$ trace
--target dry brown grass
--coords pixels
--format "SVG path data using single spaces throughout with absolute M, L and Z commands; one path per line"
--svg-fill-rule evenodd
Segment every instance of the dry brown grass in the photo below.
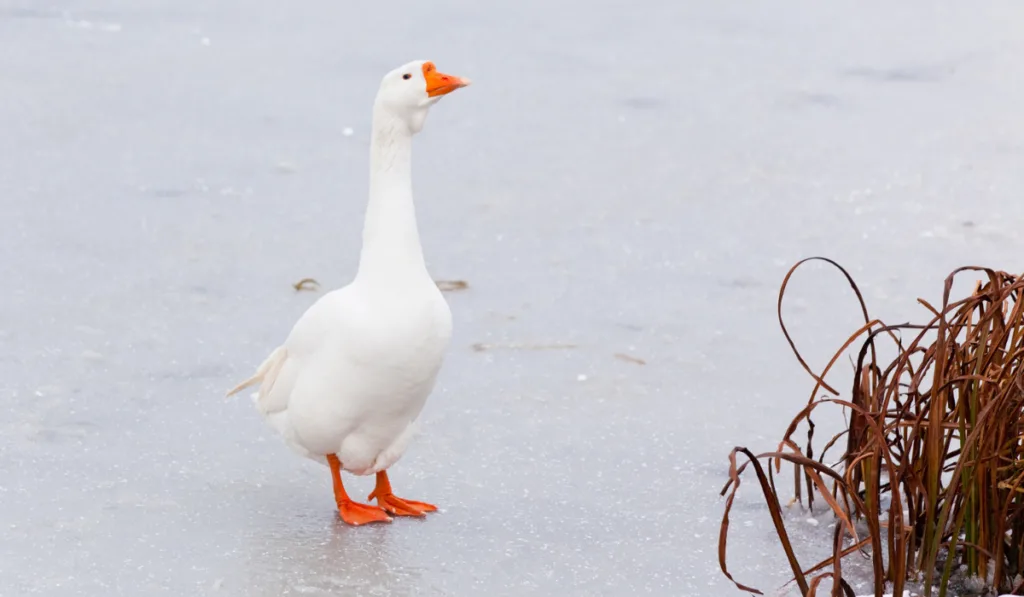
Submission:
M 829 259 L 813 258 L 797 263 L 788 273 L 779 292 L 779 322 L 798 360 L 816 382 L 807 406 L 796 415 L 775 452 L 756 455 L 739 446 L 730 453 L 730 480 L 722 492 L 727 497 L 719 542 L 721 570 L 733 581 L 725 563 L 729 514 L 745 468 L 754 468 L 781 543 L 802 595 L 815 595 L 821 581 L 832 580 L 832 595 L 855 595 L 843 575 L 844 558 L 858 554 L 870 561 L 876 597 L 887 591 L 901 596 L 908 580 L 923 584 L 925 595 L 946 595 L 955 572 L 980 577 L 1002 592 L 1021 594 L 1024 569 L 1024 299 L 1024 278 L 981 267 L 958 268 L 947 277 L 940 307 L 918 300 L 928 312 L 925 323 L 890 325 L 870 318 L 859 289 L 845 269 Z M 804 262 L 822 260 L 843 272 L 859 300 L 865 323 L 836 352 L 822 372 L 814 373 L 797 351 L 782 319 L 783 299 L 791 276 Z M 811 508 L 818 498 L 836 515 L 833 556 L 806 568 L 799 562 L 788 537 L 773 476 L 784 460 L 795 466 L 795 499 Z M 821 407 L 841 407 L 849 416 L 847 429 L 829 440 L 815 459 L 812 414 Z M 854 385 L 845 399 L 825 381 L 829 372 L 849 347 L 857 347 Z M 972 295 L 954 301 L 950 295 L 958 274 L 982 278 Z M 829 449 L 845 447 L 836 467 L 825 465 Z M 792 437 L 802 423 L 810 429 L 803 449 Z M 881 343 L 890 343 L 896 358 L 880 361 Z M 741 590 L 761 593 L 734 580 Z

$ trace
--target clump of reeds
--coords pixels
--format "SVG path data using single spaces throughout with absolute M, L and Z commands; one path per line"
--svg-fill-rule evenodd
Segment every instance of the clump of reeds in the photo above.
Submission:
M 758 478 L 779 538 L 802 595 L 815 595 L 821 581 L 831 579 L 833 596 L 855 595 L 843 575 L 843 559 L 858 554 L 871 562 L 876 597 L 886 592 L 901 596 L 908 581 L 923 587 L 924 595 L 946 595 L 953 576 L 970 577 L 997 591 L 1022 594 L 1024 567 L 1024 294 L 1024 278 L 985 268 L 967 267 L 954 270 L 946 280 L 941 305 L 937 308 L 919 298 L 928 315 L 925 323 L 890 325 L 870 319 L 861 294 L 848 272 L 830 259 L 811 258 L 826 261 L 843 272 L 859 300 L 865 324 L 848 338 L 820 374 L 813 373 L 797 350 L 782 320 L 782 304 L 787 284 L 802 260 L 788 272 L 779 293 L 779 322 L 794 353 L 815 382 L 809 403 L 795 416 L 775 452 L 755 455 L 741 446 L 730 452 L 730 480 L 722 492 L 727 497 L 719 542 L 721 570 L 733 581 L 725 563 L 730 510 L 743 473 L 750 464 Z M 832 557 L 805 568 L 798 560 L 787 534 L 773 477 L 785 460 L 795 467 L 795 499 L 811 508 L 820 497 L 836 518 Z M 814 458 L 812 413 L 824 406 L 842 407 L 849 417 L 847 429 L 827 442 L 819 457 Z M 853 386 L 846 398 L 826 383 L 826 376 L 847 349 L 858 345 Z M 981 278 L 971 296 L 955 300 L 950 297 L 956 276 L 966 273 Z M 838 465 L 825 465 L 829 449 L 846 446 Z M 897 355 L 890 362 L 878 359 L 883 342 L 891 343 Z M 810 428 L 803 449 L 792 437 L 802 422 Z M 761 593 L 734 580 L 741 590 Z

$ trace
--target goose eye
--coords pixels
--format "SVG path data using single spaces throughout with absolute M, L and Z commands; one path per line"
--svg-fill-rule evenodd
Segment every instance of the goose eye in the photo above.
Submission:
M 407 73 L 403 75 L 403 79 L 406 80 L 407 80 L 411 79 L 412 75 Z

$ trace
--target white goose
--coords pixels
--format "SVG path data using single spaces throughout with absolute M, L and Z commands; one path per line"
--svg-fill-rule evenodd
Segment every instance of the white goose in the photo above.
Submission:
M 419 516 L 437 509 L 431 504 L 398 498 L 393 494 L 386 470 L 402 456 L 412 436 L 415 422 L 433 388 L 451 335 L 451 315 L 448 305 L 426 269 L 418 233 L 411 186 L 411 138 L 422 129 L 429 110 L 443 96 L 470 83 L 466 79 L 439 73 L 431 62 L 415 60 L 385 75 L 374 103 L 371 146 L 369 200 L 365 218 L 359 268 L 352 283 L 326 294 L 310 307 L 296 323 L 284 344 L 274 350 L 251 378 L 230 391 L 228 396 L 258 382 L 257 408 L 292 449 L 330 467 L 339 515 L 348 524 L 391 521 L 390 515 Z M 340 474 L 343 469 L 360 476 L 376 472 L 376 487 L 368 499 L 376 499 L 378 506 L 356 503 L 346 494 Z

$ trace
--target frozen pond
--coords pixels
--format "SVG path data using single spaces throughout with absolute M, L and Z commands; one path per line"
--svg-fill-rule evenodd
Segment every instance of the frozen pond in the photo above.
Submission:
M 736 444 L 768 450 L 811 390 L 774 321 L 776 292 L 786 268 L 801 257 L 825 253 L 851 268 L 876 315 L 902 321 L 914 316 L 917 295 L 937 296 L 947 271 L 968 263 L 1024 271 L 1024 111 L 1021 3 L 843 2 L 520 2 L 499 6 L 465 0 L 377 3 L 163 0 L 0 0 L 0 400 L 0 595 L 280 596 L 285 595 L 740 595 L 718 571 L 716 548 L 728 451 Z M 290 288 L 301 277 L 338 287 L 354 273 L 365 204 L 369 107 L 383 72 L 418 57 L 475 82 L 435 107 L 415 150 L 415 188 L 426 255 L 436 278 L 468 280 L 470 289 L 448 295 L 455 321 L 454 344 L 418 439 L 392 473 L 398 494 L 439 504 L 442 514 L 375 527 L 349 529 L 337 520 L 327 469 L 290 454 L 245 399 L 225 400 L 222 393 L 249 374 L 317 295 Z M 814 365 L 858 320 L 838 274 L 809 272 L 799 278 L 786 314 Z M 741 581 L 771 590 L 789 577 L 763 510 L 748 490 L 735 511 L 730 567 Z M 794 529 L 806 558 L 827 552 L 825 527 L 803 530 Z M 371 479 L 349 481 L 354 496 L 369 493 Z M 574 345 L 532 351 L 516 345 Z

